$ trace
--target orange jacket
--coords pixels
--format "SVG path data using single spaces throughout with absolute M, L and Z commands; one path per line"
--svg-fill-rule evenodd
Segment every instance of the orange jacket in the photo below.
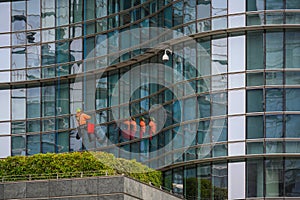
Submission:
M 83 125 L 87 124 L 87 120 L 91 119 L 92 118 L 88 115 L 84 113 L 76 113 L 76 119 L 79 125 Z

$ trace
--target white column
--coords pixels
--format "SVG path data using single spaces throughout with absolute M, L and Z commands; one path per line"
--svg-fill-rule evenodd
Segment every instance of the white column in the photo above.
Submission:
M 237 162 L 233 163 L 229 163 L 228 166 L 228 199 L 244 199 L 245 197 L 245 180 L 246 182 L 245 173 L 245 162 Z

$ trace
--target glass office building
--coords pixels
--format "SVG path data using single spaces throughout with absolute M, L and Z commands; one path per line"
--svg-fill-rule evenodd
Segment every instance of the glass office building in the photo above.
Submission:
M 112 152 L 117 156 L 140 161 L 163 172 L 164 187 L 189 199 L 257 199 L 300 197 L 300 20 L 300 0 L 114 0 L 34 0 L 0 1 L 0 157 L 19 155 L 32 155 L 38 153 L 80 151 L 84 149 Z M 124 119 L 134 116 L 139 124 L 140 117 L 145 117 L 147 125 L 150 116 L 156 118 L 157 134 L 139 136 L 139 126 L 133 140 L 122 140 Z M 76 139 L 74 114 L 78 106 L 92 116 L 91 122 L 96 125 L 94 136 L 85 142 Z M 166 47 L 169 60 L 162 59 Z

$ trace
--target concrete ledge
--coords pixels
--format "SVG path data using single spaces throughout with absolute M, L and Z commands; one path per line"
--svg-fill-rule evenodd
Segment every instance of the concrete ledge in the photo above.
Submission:
M 148 200 L 154 199 L 155 200 L 178 200 L 179 198 L 154 187 L 124 176 L 107 176 L 103 177 L 76 178 L 70 179 L 46 180 L 14 182 L 6 182 L 0 183 L 0 200 L 19 199 L 19 200 L 32 199 L 74 200 L 112 200 L 110 199 L 119 200 L 139 200 L 143 199 Z

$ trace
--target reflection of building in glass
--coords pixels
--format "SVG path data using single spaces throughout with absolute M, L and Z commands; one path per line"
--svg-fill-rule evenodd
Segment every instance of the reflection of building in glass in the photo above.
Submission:
M 300 114 L 300 70 L 300 0 L 238 0 L 179 0 L 173 1 L 141 0 L 116 1 L 112 0 L 30 0 L 26 1 L 0 1 L 1 24 L 0 29 L 0 102 L 2 108 L 0 118 L 0 157 L 52 152 L 82 151 L 82 139 L 76 140 L 76 123 L 74 117 L 76 108 L 81 108 L 92 116 L 91 122 L 96 124 L 94 141 L 85 144 L 85 148 L 111 152 L 120 157 L 137 160 L 163 171 L 165 188 L 186 196 L 187 199 L 241 199 L 259 197 L 299 197 Z M 123 121 L 133 115 L 138 125 L 142 116 L 148 125 L 150 117 L 156 118 L 158 133 L 149 138 L 148 129 L 141 139 L 138 128 L 133 139 L 126 141 L 122 140 Z M 165 48 L 170 48 L 169 60 L 165 62 L 161 60 Z M 170 74 L 162 67 L 155 71 L 154 63 L 174 70 Z M 173 33 L 162 36 L 162 29 L 156 27 L 172 29 Z M 154 80 L 164 80 L 160 84 L 150 83 Z M 140 70 L 137 77 L 133 72 L 134 68 Z M 133 84 L 139 85 L 138 89 L 133 90 Z M 189 35 L 189 39 L 184 39 L 183 35 Z M 188 88 L 192 89 L 194 93 L 188 93 Z

